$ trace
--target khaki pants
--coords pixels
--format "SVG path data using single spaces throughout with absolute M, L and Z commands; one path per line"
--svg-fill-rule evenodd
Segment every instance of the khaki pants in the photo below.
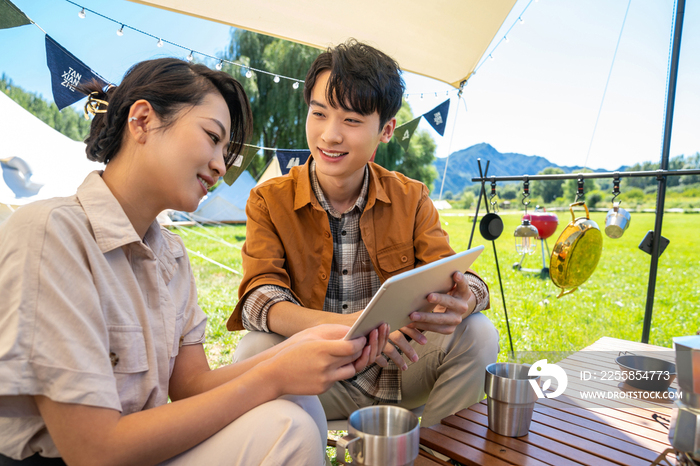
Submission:
M 327 432 L 322 409 L 316 397 L 286 396 L 259 406 L 251 410 L 202 443 L 161 464 L 171 466 L 204 465 L 208 466 L 239 465 L 247 466 L 252 465 L 309 465 L 320 466 L 326 464 L 325 448 Z
M 421 425 L 430 426 L 439 423 L 442 419 L 483 399 L 484 395 L 485 367 L 497 360 L 499 334 L 490 321 L 483 313 L 475 313 L 463 320 L 452 335 L 443 335 L 427 331 L 428 342 L 423 346 L 413 341 L 411 344 L 420 357 L 416 363 L 407 362 L 409 369 L 402 374 L 402 400 L 398 405 L 410 409 L 425 405 Z M 376 400 L 365 395 L 349 383 L 341 381 L 319 397 L 328 420 L 345 419 L 354 411 L 363 407 L 379 404 Z M 284 337 L 276 334 L 250 331 L 239 343 L 233 357 L 234 361 L 244 360 L 282 341 Z

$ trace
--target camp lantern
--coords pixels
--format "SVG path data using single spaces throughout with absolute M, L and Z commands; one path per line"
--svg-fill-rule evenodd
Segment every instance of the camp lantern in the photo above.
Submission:
M 521 255 L 528 254 L 532 254 L 536 248 L 536 241 L 539 235 L 537 228 L 532 225 L 528 219 L 523 219 L 521 224 L 516 229 L 514 233 L 515 241 L 515 246 L 517 253 Z

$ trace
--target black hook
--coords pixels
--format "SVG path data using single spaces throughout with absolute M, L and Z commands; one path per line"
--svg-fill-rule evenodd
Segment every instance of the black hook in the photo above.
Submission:
M 579 202 L 580 199 L 584 197 L 584 179 L 582 175 L 580 173 L 577 183 L 577 191 L 576 195 L 575 202 Z
M 616 198 L 621 194 L 620 191 L 620 181 L 621 181 L 620 177 L 619 172 L 616 172 L 615 175 L 613 182 L 613 189 L 612 193 L 613 195 L 612 202 L 614 203 Z
M 491 185 L 490 203 L 492 207 L 492 211 L 496 211 L 497 206 L 497 202 L 493 199 L 497 196 L 496 189 L 496 185 L 495 176 L 492 176 Z
M 528 199 L 530 195 L 529 190 L 529 176 L 524 174 L 523 190 L 522 194 L 523 198 L 521 202 L 525 207 L 525 212 L 527 215 L 527 206 L 528 206 L 530 202 Z

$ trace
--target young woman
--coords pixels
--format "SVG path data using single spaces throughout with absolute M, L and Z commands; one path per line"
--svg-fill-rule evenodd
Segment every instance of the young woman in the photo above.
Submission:
M 18 209 L 0 229 L 0 464 L 183 464 L 324 464 L 325 414 L 316 397 L 304 396 L 322 393 L 336 381 L 349 378 L 379 355 L 376 330 L 368 340 L 341 341 L 348 328 L 340 325 L 320 326 L 299 334 L 252 359 L 211 371 L 203 351 L 206 317 L 197 304 L 195 284 L 182 239 L 159 227 L 154 218 L 164 209 L 191 211 L 238 155 L 253 123 L 247 98 L 240 84 L 227 74 L 176 59 L 164 58 L 136 64 L 125 76 L 121 85 L 104 92 L 98 88 L 84 89 L 91 94 L 86 108 L 95 112 L 86 149 L 89 158 L 107 164 L 103 172 L 91 172 L 74 196 L 43 201 Z

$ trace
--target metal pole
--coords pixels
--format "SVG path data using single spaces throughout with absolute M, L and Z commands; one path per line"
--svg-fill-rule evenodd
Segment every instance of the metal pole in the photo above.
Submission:
M 668 83 L 666 111 L 662 155 L 660 169 L 664 171 L 668 169 L 676 87 L 684 14 L 685 0 L 677 0 L 673 44 L 670 70 Z M 646 306 L 641 343 L 648 343 L 650 334 L 659 256 L 660 252 L 660 241 L 664 211 L 666 184 L 666 176 L 659 176 L 656 209 L 656 218 L 652 246 L 652 255 L 650 267 Z
M 482 181 L 482 189 L 480 190 L 479 197 L 476 208 L 473 223 L 472 229 L 468 245 L 468 249 L 472 248 L 471 247 L 478 216 L 480 204 L 482 197 L 484 189 L 483 187 L 484 181 Z M 491 161 L 487 161 L 485 172 L 486 173 L 488 172 L 488 168 Z M 477 160 L 480 169 L 481 166 L 481 162 L 479 157 Z

